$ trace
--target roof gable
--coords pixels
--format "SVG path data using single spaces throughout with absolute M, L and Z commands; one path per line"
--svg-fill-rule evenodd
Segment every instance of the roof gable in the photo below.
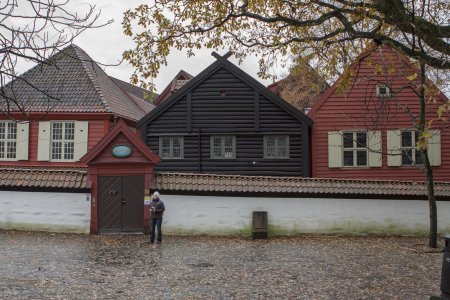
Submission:
M 159 96 L 154 101 L 155 105 L 158 105 L 165 100 L 182 87 L 194 77 L 190 74 L 183 70 L 182 70 L 174 76 L 174 77 Z
M 329 88 L 331 86 L 307 63 L 303 63 L 296 66 L 298 67 L 297 71 L 295 68 L 284 78 L 267 86 L 267 89 L 278 95 L 298 109 L 305 111 L 310 109 L 321 97 Z
M 308 117 L 275 94 L 271 92 L 263 85 L 239 68 L 226 59 L 232 54 L 228 53 L 223 56 L 219 55 L 213 51 L 213 55 L 217 60 L 200 73 L 162 103 L 138 122 L 137 126 L 141 127 L 145 124 L 153 120 L 174 104 L 181 99 L 190 91 L 208 79 L 209 77 L 220 69 L 223 68 L 230 72 L 252 88 L 264 96 L 270 101 L 281 108 L 299 121 L 305 123 L 309 126 L 312 126 L 312 121 Z
M 375 66 L 367 68 L 368 67 L 362 67 L 362 72 L 358 68 L 363 61 L 371 61 L 372 59 L 375 61 L 391 62 L 396 67 L 401 65 L 402 69 L 395 72 L 392 81 L 406 80 L 405 76 L 415 73 L 418 74 L 420 73 L 417 67 L 413 64 L 411 60 L 404 55 L 393 48 L 386 45 L 378 46 L 380 45 L 374 45 L 359 56 L 349 67 L 351 71 L 351 80 L 354 81 L 359 76 L 362 78 L 368 74 L 368 69 L 372 70 L 372 74 Z M 341 75 L 338 79 L 323 95 L 310 110 L 307 115 L 314 120 L 316 114 L 332 95 L 336 93 L 339 86 L 345 78 L 345 75 Z M 445 103 L 449 99 L 441 92 L 439 92 L 438 98 Z M 427 84 L 434 87 L 434 83 L 427 79 Z M 403 78 L 399 77 L 404 74 Z
M 108 149 L 111 144 L 118 136 L 122 136 L 126 138 L 131 145 L 137 150 L 150 162 L 156 165 L 160 160 L 159 156 L 152 151 L 127 125 L 124 120 L 119 120 L 119 122 L 109 131 L 107 135 L 102 138 L 90 151 L 81 158 L 81 161 L 87 164 L 95 162 L 98 157 Z

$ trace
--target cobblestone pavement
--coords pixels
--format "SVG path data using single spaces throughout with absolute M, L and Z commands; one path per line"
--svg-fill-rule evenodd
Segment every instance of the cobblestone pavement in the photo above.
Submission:
M 192 237 L 167 236 L 161 245 L 146 244 L 147 236 L 137 235 L 102 236 L 0 231 L 0 298 L 5 299 L 322 299 L 428 299 L 430 294 L 439 295 L 440 276 L 442 263 L 442 253 L 427 253 L 426 238 L 386 237 L 371 237 L 305 236 L 254 241 L 242 238 Z

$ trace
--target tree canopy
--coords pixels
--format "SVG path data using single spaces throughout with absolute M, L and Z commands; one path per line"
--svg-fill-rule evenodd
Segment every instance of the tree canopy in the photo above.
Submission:
M 449 56 L 450 52 L 449 42 L 450 28 L 448 24 L 448 16 L 450 12 L 450 3 L 446 1 L 372 0 L 367 1 L 353 0 L 226 0 L 219 1 L 201 0 L 196 1 L 184 0 L 156 0 L 150 5 L 142 5 L 125 13 L 123 21 L 124 33 L 133 37 L 136 47 L 124 53 L 124 58 L 132 64 L 136 70 L 132 77 L 134 83 L 143 82 L 150 77 L 156 77 L 160 66 L 167 63 L 167 57 L 172 49 L 186 49 L 189 55 L 194 55 L 194 49 L 205 48 L 229 48 L 239 60 L 253 53 L 260 53 L 260 76 L 267 78 L 267 69 L 283 57 L 287 63 L 290 57 L 300 57 L 307 61 L 313 61 L 316 68 L 324 75 L 333 76 L 372 43 L 389 45 L 407 56 L 436 69 L 450 70 Z

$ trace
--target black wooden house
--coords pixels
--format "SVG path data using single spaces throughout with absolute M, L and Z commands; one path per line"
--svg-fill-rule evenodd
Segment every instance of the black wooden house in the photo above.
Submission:
M 177 172 L 216 173 L 246 175 L 303 176 L 307 178 L 310 174 L 310 129 L 313 123 L 309 118 L 226 59 L 231 55 L 222 56 L 212 53 L 217 60 L 149 113 L 138 122 L 144 142 L 163 159 L 155 168 L 155 172 Z

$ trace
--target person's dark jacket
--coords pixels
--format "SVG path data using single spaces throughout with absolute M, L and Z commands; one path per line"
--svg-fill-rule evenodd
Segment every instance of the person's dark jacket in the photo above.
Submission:
M 152 200 L 150 203 L 150 208 L 151 218 L 162 218 L 165 210 L 164 202 L 159 199 L 159 201 Z M 152 207 L 155 207 L 155 209 L 152 213 Z

